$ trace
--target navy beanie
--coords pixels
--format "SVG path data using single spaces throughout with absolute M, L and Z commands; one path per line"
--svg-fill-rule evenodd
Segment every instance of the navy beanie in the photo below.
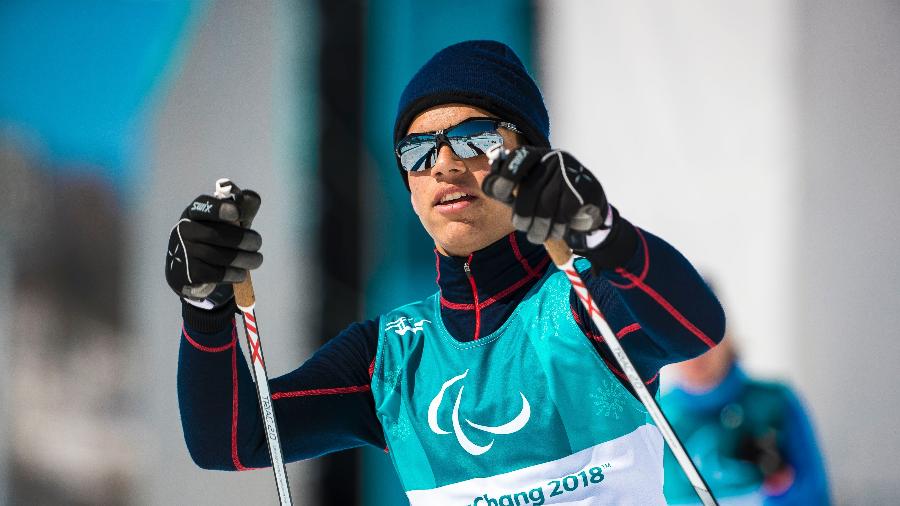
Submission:
M 549 147 L 549 117 L 540 91 L 513 50 L 503 43 L 485 40 L 459 42 L 436 53 L 412 78 L 401 95 L 394 127 L 394 145 L 403 138 L 416 115 L 436 105 L 458 103 L 476 106 L 491 112 L 501 119 L 515 124 L 523 133 L 528 144 L 538 146 Z M 406 181 L 406 172 L 401 168 L 401 173 Z

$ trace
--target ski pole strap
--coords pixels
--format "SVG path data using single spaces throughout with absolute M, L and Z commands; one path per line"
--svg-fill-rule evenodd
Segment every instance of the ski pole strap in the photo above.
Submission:
M 575 268 L 571 250 L 563 240 L 549 240 L 544 243 L 547 251 L 556 266 L 566 274 L 578 298 L 587 311 L 593 323 L 600 331 L 615 359 L 627 378 L 629 383 L 648 412 L 704 506 L 718 506 L 708 486 L 696 468 L 665 416 L 652 396 L 612 330 L 603 318 L 601 313 L 590 294 L 582 278 Z

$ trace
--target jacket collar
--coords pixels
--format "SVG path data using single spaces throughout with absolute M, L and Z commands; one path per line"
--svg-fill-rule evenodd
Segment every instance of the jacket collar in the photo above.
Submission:
M 535 245 L 529 242 L 521 232 L 514 232 L 467 257 L 444 256 L 435 250 L 437 275 L 437 282 L 441 291 L 442 304 L 446 307 L 474 304 L 476 292 L 479 305 L 483 305 L 493 299 L 502 298 L 526 285 L 530 286 L 544 274 L 550 262 L 549 257 L 542 245 Z

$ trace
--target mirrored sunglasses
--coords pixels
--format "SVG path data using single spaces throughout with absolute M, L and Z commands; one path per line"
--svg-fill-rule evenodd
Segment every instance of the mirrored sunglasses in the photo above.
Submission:
M 403 169 L 409 172 L 426 170 L 432 167 L 436 161 L 440 147 L 444 144 L 448 145 L 458 158 L 465 159 L 472 158 L 486 153 L 492 149 L 503 144 L 503 139 L 497 128 L 503 128 L 518 133 L 523 133 L 511 123 L 492 118 L 470 118 L 458 124 L 447 129 L 431 133 L 416 133 L 405 136 L 397 145 L 395 151 Z

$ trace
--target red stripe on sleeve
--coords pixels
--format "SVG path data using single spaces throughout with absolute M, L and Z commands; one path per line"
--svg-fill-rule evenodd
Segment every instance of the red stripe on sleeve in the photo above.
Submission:
M 617 338 L 621 340 L 624 336 L 641 329 L 641 325 L 637 323 L 633 323 L 619 330 L 616 334 Z
M 371 390 L 370 385 L 359 385 L 358 386 L 342 387 L 317 389 L 280 392 L 273 393 L 271 397 L 275 400 L 286 398 L 290 398 L 314 396 L 327 395 L 344 394 L 366 392 Z
M 636 232 L 641 241 L 644 258 L 644 264 L 641 273 L 637 278 L 641 281 L 645 279 L 649 269 L 649 254 L 647 242 L 645 237 L 640 229 L 640 228 L 635 227 Z M 634 281 L 628 284 L 620 284 L 610 281 L 611 284 L 619 288 L 626 289 L 632 288 L 636 285 Z M 616 269 L 616 273 L 630 279 L 632 279 L 625 274 L 631 274 L 621 267 Z
M 582 321 L 579 316 L 574 307 L 570 306 L 570 310 L 576 323 L 585 335 L 589 338 L 599 343 L 604 342 L 604 338 L 600 335 L 596 334 L 591 331 L 589 327 L 583 325 Z
M 182 327 L 183 335 L 190 344 L 197 349 L 201 351 L 213 353 L 227 350 L 231 348 L 235 345 L 236 339 L 236 330 L 234 327 L 232 330 L 232 341 L 225 345 L 218 347 L 208 347 L 203 345 L 191 338 L 187 332 L 185 326 Z
M 602 336 L 597 335 L 590 331 L 583 323 L 575 308 L 570 305 L 570 311 L 576 323 L 579 327 L 587 336 L 600 342 L 604 340 Z M 625 336 L 641 329 L 641 325 L 635 322 L 622 328 L 616 332 L 616 337 L 620 340 Z
M 648 295 L 662 307 L 679 322 L 682 326 L 688 330 L 710 348 L 715 347 L 716 343 L 692 323 L 673 306 L 663 296 L 647 285 L 640 279 L 629 273 L 625 273 L 624 276 L 633 282 L 634 285 Z
M 250 469 L 243 466 L 239 458 L 237 444 L 238 416 L 238 409 L 239 405 L 238 392 L 237 356 L 237 347 L 234 347 L 232 353 L 232 386 L 233 390 L 232 403 L 232 420 L 231 443 L 231 450 L 233 465 L 237 471 L 242 471 Z

